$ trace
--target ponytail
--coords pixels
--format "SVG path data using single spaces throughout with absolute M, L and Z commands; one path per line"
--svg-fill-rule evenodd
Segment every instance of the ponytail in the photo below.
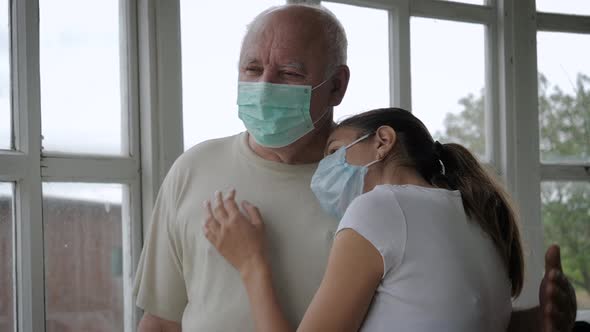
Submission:
M 517 217 L 508 195 L 497 181 L 489 174 L 466 148 L 458 144 L 441 144 L 434 141 L 423 123 L 409 112 L 398 108 L 384 108 L 362 113 L 346 119 L 340 123 L 338 127 L 350 127 L 358 129 L 364 134 L 374 133 L 381 126 L 385 125 L 395 129 L 397 136 L 395 158 L 397 163 L 416 169 L 424 179 L 437 187 L 460 191 L 466 215 L 480 226 L 488 234 L 498 250 L 507 268 L 512 285 L 512 297 L 518 296 L 522 290 L 524 275 L 524 261 L 519 229 L 517 223 Z
M 516 214 L 508 195 L 502 187 L 482 166 L 468 149 L 458 144 L 437 144 L 435 155 L 439 159 L 444 171 L 433 175 L 430 181 L 434 186 L 460 191 L 465 211 L 470 219 L 477 222 L 490 237 L 498 249 L 508 269 L 508 273 L 512 284 L 512 297 L 519 296 L 523 286 L 524 272 L 524 260 Z

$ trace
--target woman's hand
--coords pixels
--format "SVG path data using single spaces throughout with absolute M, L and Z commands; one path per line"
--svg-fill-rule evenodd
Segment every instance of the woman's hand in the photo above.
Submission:
M 205 207 L 207 211 L 207 218 L 203 227 L 205 236 L 224 258 L 239 271 L 244 280 L 253 272 L 258 272 L 262 269 L 268 268 L 265 256 L 265 237 L 264 226 L 258 208 L 246 201 L 242 201 L 242 207 L 247 215 L 241 212 L 235 200 L 236 191 L 232 190 L 224 200 L 221 192 L 216 192 L 216 206 L 213 208 L 210 201 L 205 201 Z

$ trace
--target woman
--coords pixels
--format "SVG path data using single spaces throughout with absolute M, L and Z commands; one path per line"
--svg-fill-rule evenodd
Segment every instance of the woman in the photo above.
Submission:
M 467 149 L 457 144 L 442 144 L 435 142 L 421 121 L 405 110 L 393 108 L 370 111 L 347 119 L 338 125 L 328 139 L 325 155 L 312 179 L 311 187 L 323 208 L 340 220 L 324 277 L 297 330 L 310 331 L 506 331 L 511 310 L 511 299 L 520 293 L 523 283 L 523 257 L 516 217 L 507 195 Z M 217 192 L 217 205 L 214 209 L 207 201 L 208 219 L 204 226 L 205 236 L 240 273 L 247 291 L 258 331 L 293 331 L 283 315 L 272 286 L 271 270 L 264 254 L 264 226 L 257 208 L 246 202 L 241 205 L 246 214 L 240 212 L 233 190 L 225 199 Z

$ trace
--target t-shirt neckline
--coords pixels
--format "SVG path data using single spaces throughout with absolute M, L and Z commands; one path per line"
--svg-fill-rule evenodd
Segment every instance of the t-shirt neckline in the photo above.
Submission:
M 257 166 L 273 170 L 279 172 L 293 174 L 308 174 L 315 171 L 319 162 L 304 164 L 288 164 L 267 160 L 259 156 L 253 151 L 251 149 L 248 143 L 248 134 L 246 130 L 238 135 L 236 142 L 237 143 L 236 147 L 238 152 L 249 162 Z

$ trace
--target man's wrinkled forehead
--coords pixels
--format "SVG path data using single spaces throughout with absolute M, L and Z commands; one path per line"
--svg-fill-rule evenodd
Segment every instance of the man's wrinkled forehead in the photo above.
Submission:
M 284 62 L 301 65 L 300 66 L 304 65 L 304 55 L 310 51 L 310 48 L 322 48 L 323 36 L 321 28 L 314 18 L 308 17 L 295 17 L 284 11 L 277 11 L 268 13 L 258 21 L 253 23 L 244 39 L 241 51 L 240 64 L 248 63 L 255 58 L 259 58 L 269 54 L 262 54 L 272 52 L 280 55 Z

